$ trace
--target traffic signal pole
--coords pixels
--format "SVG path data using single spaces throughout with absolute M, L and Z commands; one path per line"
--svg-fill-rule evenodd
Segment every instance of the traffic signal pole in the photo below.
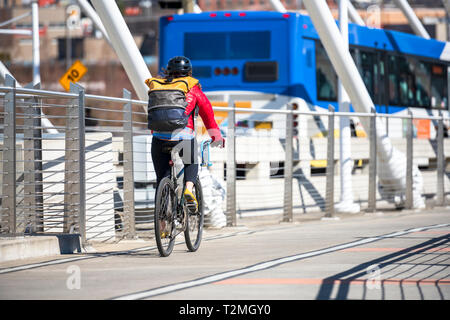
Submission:
M 40 49 L 39 42 L 40 44 L 39 37 L 39 23 L 38 4 L 37 0 L 31 3 L 32 13 L 32 49 L 33 55 L 32 53 L 33 69 L 33 85 L 41 84 L 40 69 Z

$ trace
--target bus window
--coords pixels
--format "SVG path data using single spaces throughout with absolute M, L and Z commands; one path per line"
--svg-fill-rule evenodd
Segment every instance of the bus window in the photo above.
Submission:
M 270 49 L 271 45 L 270 38 L 270 31 L 253 31 L 251 32 L 205 32 L 185 33 L 184 38 L 184 55 L 188 57 L 192 60 L 225 60 L 270 59 Z
M 433 64 L 431 67 L 431 106 L 434 108 L 445 108 L 448 106 L 447 95 L 447 67 L 443 65 Z
M 184 38 L 184 55 L 188 57 L 192 60 L 205 60 L 222 59 L 226 59 L 226 33 L 218 32 L 205 32 L 203 33 L 185 33 Z
M 386 84 L 385 63 L 385 53 L 381 52 L 382 51 L 377 51 L 376 56 L 377 63 L 375 63 L 374 74 L 374 87 L 375 103 L 381 105 L 386 105 L 386 96 L 385 98 L 386 87 L 385 82 Z
M 377 103 L 378 97 L 375 96 L 374 85 L 375 74 L 377 71 L 376 57 L 375 54 L 358 49 L 355 48 L 350 50 L 351 53 L 357 67 L 361 76 L 370 95 L 373 101 Z
M 399 91 L 399 104 L 403 106 L 414 107 L 415 89 L 414 83 L 413 64 L 410 63 L 409 58 L 408 60 L 404 57 L 396 57 L 397 71 L 398 71 L 397 76 L 398 85 Z
M 261 32 L 230 32 L 230 38 L 229 59 L 270 59 L 270 31 L 263 31 Z
M 326 52 L 323 46 L 318 42 L 316 42 L 316 51 L 315 49 L 316 57 L 316 76 L 317 98 L 318 100 L 333 101 L 337 101 L 337 76 L 334 70 Z
M 394 56 L 389 56 L 388 59 L 388 77 L 389 99 L 389 104 L 392 105 L 399 105 L 398 86 L 397 76 L 397 72 L 396 57 Z
M 416 107 L 430 107 L 431 103 L 430 99 L 431 95 L 431 69 L 429 64 L 424 62 L 418 62 L 415 69 L 415 75 L 416 97 Z M 414 59 L 410 62 L 414 63 Z
M 210 66 L 195 66 L 194 64 L 193 69 L 193 76 L 196 78 L 211 78 L 212 74 L 212 70 Z

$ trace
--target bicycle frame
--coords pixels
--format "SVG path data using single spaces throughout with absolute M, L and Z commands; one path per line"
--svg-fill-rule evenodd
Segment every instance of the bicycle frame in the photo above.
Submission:
M 181 231 L 185 230 L 185 224 L 184 199 L 183 195 L 185 190 L 184 175 L 184 168 L 183 166 L 179 172 L 176 171 L 176 163 L 180 161 L 179 152 L 182 150 L 183 146 L 181 143 L 173 147 L 171 151 L 171 179 L 173 182 L 176 198 L 176 212 L 174 213 L 175 217 L 179 212 L 183 212 L 183 227 Z M 212 166 L 212 163 L 210 161 L 210 145 L 213 140 L 205 140 L 200 143 L 201 161 L 200 165 L 204 167 Z M 182 181 L 182 184 L 180 185 L 179 181 Z

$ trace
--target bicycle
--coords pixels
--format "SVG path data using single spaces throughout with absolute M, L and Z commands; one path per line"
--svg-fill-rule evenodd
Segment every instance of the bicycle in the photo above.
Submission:
M 169 163 L 171 167 L 170 176 L 162 178 L 157 188 L 154 217 L 155 237 L 159 253 L 162 257 L 166 257 L 170 255 L 173 249 L 175 243 L 175 239 L 180 233 L 184 232 L 185 242 L 189 251 L 193 252 L 197 251 L 201 243 L 202 237 L 204 218 L 203 195 L 200 181 L 198 175 L 194 184 L 193 194 L 195 194 L 198 204 L 197 212 L 191 213 L 187 207 L 185 202 L 184 195 L 185 186 L 184 181 L 184 166 L 177 173 L 177 164 L 181 162 L 178 154 L 182 147 L 180 143 L 166 151 L 171 152 L 171 159 Z M 209 160 L 211 140 L 205 140 L 200 144 L 201 156 L 201 166 L 210 166 L 213 164 Z

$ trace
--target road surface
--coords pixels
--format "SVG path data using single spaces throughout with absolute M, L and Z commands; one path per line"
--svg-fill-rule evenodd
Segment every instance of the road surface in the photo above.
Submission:
M 445 300 L 450 299 L 450 209 L 439 210 L 416 212 L 390 212 L 382 214 L 363 214 L 344 216 L 339 220 L 321 220 L 292 223 L 255 223 L 256 219 L 239 222 L 237 227 L 206 231 L 199 251 L 195 253 L 187 252 L 183 239 L 179 238 L 171 256 L 167 258 L 159 257 L 154 241 L 124 241 L 117 244 L 95 244 L 96 253 L 75 254 L 0 264 L 0 299 L 115 299 L 220 300 L 269 299 L 282 300 L 339 299 L 404 299 Z

